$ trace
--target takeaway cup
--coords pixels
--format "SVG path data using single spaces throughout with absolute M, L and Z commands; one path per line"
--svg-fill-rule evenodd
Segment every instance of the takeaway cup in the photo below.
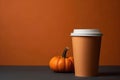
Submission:
M 94 76 L 98 75 L 99 59 L 100 53 L 101 41 L 102 33 L 97 29 L 74 29 L 72 33 L 71 34 L 72 40 L 73 54 L 74 60 L 75 76 L 79 77 L 83 77 Z

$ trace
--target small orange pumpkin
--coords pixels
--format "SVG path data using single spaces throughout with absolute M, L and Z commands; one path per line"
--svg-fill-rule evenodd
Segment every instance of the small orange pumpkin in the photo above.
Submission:
M 69 48 L 67 47 L 66 47 L 63 52 L 62 56 L 56 56 L 51 59 L 49 63 L 49 65 L 50 69 L 54 71 L 55 72 L 73 72 L 74 70 L 74 66 L 73 57 L 69 56 L 71 57 L 66 57 L 66 54 Z

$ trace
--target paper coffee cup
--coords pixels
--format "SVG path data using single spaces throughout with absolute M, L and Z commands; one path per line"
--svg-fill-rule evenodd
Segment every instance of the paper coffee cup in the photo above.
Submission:
M 74 60 L 75 76 L 81 77 L 94 76 L 98 75 L 99 59 L 100 54 L 101 40 L 102 33 L 97 29 L 74 29 L 74 30 L 71 34 L 72 40 L 73 54 Z

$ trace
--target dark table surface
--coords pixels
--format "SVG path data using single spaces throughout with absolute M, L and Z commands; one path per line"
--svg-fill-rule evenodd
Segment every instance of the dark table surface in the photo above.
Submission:
M 103 66 L 99 67 L 99 74 L 101 75 L 94 77 L 76 77 L 75 78 L 74 73 L 56 73 L 50 70 L 48 66 L 32 66 L 34 67 L 30 66 L 0 66 L 0 80 L 120 80 L 120 66 Z

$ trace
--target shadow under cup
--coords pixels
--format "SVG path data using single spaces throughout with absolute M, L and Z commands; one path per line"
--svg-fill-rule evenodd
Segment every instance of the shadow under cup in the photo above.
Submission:
M 94 76 L 98 75 L 99 59 L 100 55 L 101 39 L 102 33 L 97 29 L 74 29 L 74 31 L 75 32 L 71 33 L 72 39 L 73 55 L 74 59 L 75 75 L 75 76 L 79 77 L 83 77 Z

